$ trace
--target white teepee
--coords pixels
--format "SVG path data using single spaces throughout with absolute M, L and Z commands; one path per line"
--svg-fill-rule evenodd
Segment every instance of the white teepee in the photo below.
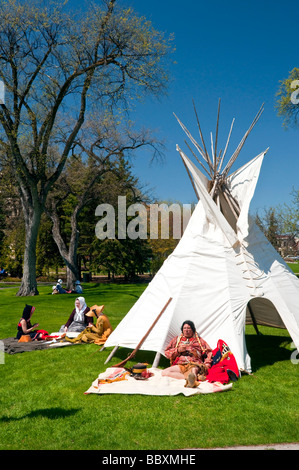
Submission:
M 146 334 L 167 301 L 172 298 L 170 303 L 141 345 L 140 349 L 158 352 L 155 365 L 171 339 L 179 333 L 183 320 L 193 320 L 199 334 L 214 348 L 220 338 L 226 342 L 234 354 L 240 369 L 251 371 L 251 365 L 245 342 L 245 322 L 287 328 L 299 351 L 299 281 L 249 216 L 249 205 L 254 193 L 265 151 L 247 164 L 228 176 L 228 172 L 236 159 L 249 133 L 261 114 L 261 109 L 236 150 L 222 171 L 224 159 L 227 150 L 232 127 L 222 156 L 217 154 L 219 107 L 218 113 L 215 144 L 212 148 L 212 158 L 208 155 L 199 124 L 202 148 L 194 139 L 180 121 L 181 125 L 204 160 L 204 164 L 200 163 L 208 175 L 208 179 L 177 146 L 199 200 L 180 241 L 144 292 L 106 341 L 105 347 L 116 346 L 106 361 L 107 363 L 118 346 L 134 349 Z

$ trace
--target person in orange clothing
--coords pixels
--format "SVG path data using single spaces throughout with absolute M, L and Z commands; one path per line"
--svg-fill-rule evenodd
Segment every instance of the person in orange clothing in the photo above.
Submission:
M 109 320 L 107 316 L 103 314 L 104 305 L 100 306 L 95 305 L 90 308 L 90 311 L 85 316 L 92 317 L 97 317 L 96 325 L 89 326 L 84 330 L 75 338 L 71 339 L 66 337 L 65 339 L 70 342 L 75 343 L 81 343 L 79 342 L 88 343 L 94 343 L 99 345 L 103 345 L 112 331 L 112 328 Z

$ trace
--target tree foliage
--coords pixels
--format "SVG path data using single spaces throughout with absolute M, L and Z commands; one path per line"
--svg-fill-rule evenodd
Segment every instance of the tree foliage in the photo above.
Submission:
M 278 213 L 277 208 L 271 207 L 264 210 L 262 215 L 257 213 L 255 217 L 255 221 L 258 226 L 275 249 L 279 248 L 278 247 L 277 235 L 280 235 L 282 232 L 281 218 L 280 218 Z
M 283 118 L 283 122 L 285 127 L 292 126 L 298 127 L 299 123 L 298 119 L 299 117 L 299 68 L 294 68 L 290 73 L 288 77 L 280 82 L 280 86 L 277 95 L 277 105 L 278 115 Z
M 299 236 L 299 190 L 293 189 L 291 193 L 292 197 L 292 200 L 290 204 L 284 204 L 277 208 L 277 216 L 281 222 L 280 222 L 282 233 L 287 233 L 292 234 L 297 237 Z
M 146 199 L 146 195 L 142 193 L 138 180 L 132 173 L 130 163 L 122 156 L 117 163 L 116 171 L 108 173 L 98 186 L 99 194 L 101 203 L 105 204 L 109 204 L 113 207 L 115 215 L 115 238 L 94 239 L 94 230 L 95 226 L 93 222 L 93 239 L 90 245 L 91 249 L 90 254 L 92 261 L 91 266 L 93 270 L 107 273 L 109 277 L 117 275 L 124 275 L 126 279 L 134 279 L 137 275 L 145 272 L 149 272 L 152 252 L 148 241 L 140 238 L 132 239 L 128 236 L 124 238 L 119 238 L 118 227 L 118 223 L 119 217 L 125 216 L 119 213 L 118 196 L 125 197 L 126 207 L 121 208 L 125 210 L 126 228 L 134 216 L 128 216 L 127 210 L 130 205 L 138 203 L 143 203 Z

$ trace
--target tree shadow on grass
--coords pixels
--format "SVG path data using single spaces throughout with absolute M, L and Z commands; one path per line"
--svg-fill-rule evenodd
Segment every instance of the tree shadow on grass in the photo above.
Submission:
M 283 361 L 290 360 L 291 352 L 290 350 L 286 348 L 286 345 L 291 342 L 291 339 L 286 337 L 281 336 L 269 335 L 246 335 L 246 343 L 248 352 L 251 358 L 251 362 L 253 371 L 256 371 L 261 368 L 279 362 Z
M 52 420 L 56 419 L 65 418 L 75 415 L 81 409 L 68 409 L 70 410 L 59 408 L 46 408 L 44 409 L 39 409 L 32 411 L 31 412 L 20 417 L 12 417 L 4 416 L 0 418 L 0 422 L 8 422 L 19 421 L 28 418 L 45 417 Z

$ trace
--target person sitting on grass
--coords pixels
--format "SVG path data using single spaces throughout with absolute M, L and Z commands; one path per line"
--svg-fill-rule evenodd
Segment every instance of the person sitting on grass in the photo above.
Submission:
M 100 306 L 94 305 L 86 315 L 88 317 L 97 317 L 96 325 L 89 326 L 83 331 L 75 338 L 71 339 L 66 337 L 65 339 L 70 342 L 75 343 L 94 343 L 100 345 L 104 344 L 111 333 L 112 329 L 110 322 L 107 316 L 103 314 L 104 305 Z
M 75 282 L 74 289 L 73 288 L 72 293 L 82 294 L 83 293 L 83 289 L 81 285 L 80 280 L 78 280 Z
M 35 310 L 35 306 L 28 305 L 26 304 L 25 308 L 24 308 L 22 316 L 19 321 L 17 328 L 17 334 L 16 338 L 19 340 L 24 335 L 29 335 L 32 341 L 33 340 L 38 340 L 42 339 L 42 334 L 37 331 L 33 329 L 39 326 L 38 322 L 33 325 L 31 323 L 31 318 Z
M 170 342 L 165 351 L 165 356 L 169 359 L 171 364 L 170 367 L 162 371 L 162 376 L 167 376 L 179 379 L 186 379 L 186 387 L 194 387 L 198 385 L 198 380 L 202 381 L 206 379 L 206 375 L 212 364 L 212 350 L 208 344 L 197 334 L 195 326 L 192 321 L 187 320 L 182 325 L 181 329 L 182 333 Z
M 56 286 L 53 286 L 53 289 L 52 294 L 62 294 L 71 293 L 71 291 L 67 290 L 62 287 L 62 283 L 63 283 L 62 279 L 58 279 Z
M 62 325 L 59 331 L 59 333 L 75 332 L 78 333 L 82 332 L 87 326 L 93 326 L 93 322 L 92 318 L 86 315 L 90 310 L 85 301 L 85 297 L 78 297 L 75 301 L 75 307 L 65 325 Z

